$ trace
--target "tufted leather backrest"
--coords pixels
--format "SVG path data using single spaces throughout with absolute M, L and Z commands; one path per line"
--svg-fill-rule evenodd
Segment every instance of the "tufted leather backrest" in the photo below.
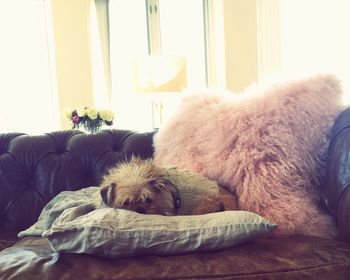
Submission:
M 153 157 L 153 133 L 140 133 L 124 130 L 105 130 L 96 134 L 87 134 L 74 130 L 66 130 L 35 136 L 30 136 L 19 133 L 0 134 L 0 228 L 12 230 L 23 230 L 35 222 L 44 206 L 55 196 L 63 190 L 77 190 L 82 188 L 99 184 L 103 176 L 110 167 L 129 157 L 133 154 L 145 158 Z

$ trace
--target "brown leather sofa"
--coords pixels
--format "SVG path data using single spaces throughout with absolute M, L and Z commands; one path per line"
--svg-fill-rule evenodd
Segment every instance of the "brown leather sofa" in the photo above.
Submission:
M 345 110 L 338 119 L 333 128 L 328 155 L 327 168 L 322 192 L 324 205 L 336 218 L 340 235 L 339 240 L 330 240 L 312 237 L 298 236 L 286 238 L 267 237 L 222 251 L 168 256 L 145 256 L 109 259 L 83 254 L 59 254 L 53 251 L 45 238 L 35 237 L 17 238 L 17 233 L 34 223 L 46 203 L 63 190 L 73 190 L 98 184 L 108 168 L 133 154 L 146 158 L 151 157 L 153 153 L 152 139 L 154 133 L 139 133 L 123 130 L 107 130 L 97 134 L 84 134 L 78 131 L 60 131 L 38 136 L 30 136 L 18 133 L 0 134 L 0 279 L 143 279 L 305 279 L 330 280 L 341 279 L 350 279 L 350 191 L 348 187 L 350 180 L 350 110 Z

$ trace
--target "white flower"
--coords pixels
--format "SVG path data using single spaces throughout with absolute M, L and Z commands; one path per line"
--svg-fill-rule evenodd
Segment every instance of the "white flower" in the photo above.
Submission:
M 78 107 L 76 111 L 77 111 L 77 115 L 80 117 L 82 117 L 86 116 L 87 113 L 86 110 L 88 108 L 84 107 Z
M 110 111 L 105 109 L 101 109 L 98 113 L 99 117 L 103 120 L 108 121 L 106 122 L 110 122 L 112 121 L 114 117 L 114 113 Z
M 86 115 L 91 119 L 93 120 L 97 118 L 98 114 L 98 111 L 96 109 L 92 108 L 86 108 L 85 111 L 86 111 Z

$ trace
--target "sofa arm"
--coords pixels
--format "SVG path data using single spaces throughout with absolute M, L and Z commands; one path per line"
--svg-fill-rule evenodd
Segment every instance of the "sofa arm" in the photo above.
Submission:
M 350 107 L 341 113 L 336 120 L 332 129 L 327 155 L 327 162 L 323 188 L 323 200 L 329 210 L 336 218 L 340 238 L 345 241 L 350 242 L 350 219 L 349 221 L 350 213 Z
M 350 213 L 350 189 L 348 186 L 344 191 L 340 198 L 338 203 L 337 214 L 338 229 L 340 234 L 341 239 L 350 243 L 350 219 L 349 221 Z

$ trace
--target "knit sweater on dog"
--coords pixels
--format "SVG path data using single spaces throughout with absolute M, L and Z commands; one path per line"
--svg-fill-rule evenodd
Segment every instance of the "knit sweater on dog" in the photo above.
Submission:
M 179 209 L 177 215 L 187 215 L 192 214 L 194 210 L 199 204 L 204 199 L 210 196 L 218 195 L 219 191 L 219 187 L 217 183 L 206 178 L 196 173 L 192 173 L 188 171 L 181 171 L 175 168 L 167 168 L 167 174 L 168 180 L 170 180 L 178 192 L 179 197 L 180 201 Z

